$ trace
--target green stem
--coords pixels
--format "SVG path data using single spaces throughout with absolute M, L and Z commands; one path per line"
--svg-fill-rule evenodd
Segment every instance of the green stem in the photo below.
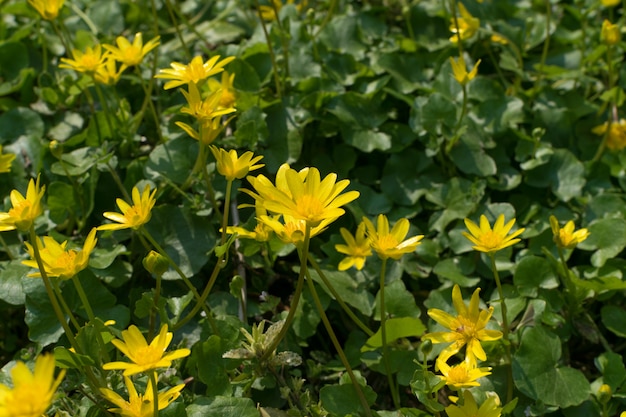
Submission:
M 273 50 L 272 44 L 265 23 L 261 14 L 260 5 L 258 0 L 254 0 L 255 6 L 257 10 L 262 29 L 268 46 L 268 51 L 270 55 L 270 59 L 272 63 L 273 73 L 275 84 L 276 92 L 279 99 L 282 99 L 282 89 L 280 79 L 278 73 L 278 67 L 275 54 Z
M 324 285 L 328 288 L 332 295 L 346 313 L 360 329 L 370 337 L 374 335 L 374 332 L 367 327 L 352 311 L 349 306 L 345 303 L 340 295 L 336 291 L 319 266 L 319 265 L 311 255 L 309 255 L 308 260 L 311 265 L 315 270 L 323 281 Z M 309 277 L 308 273 L 306 277 Z
M 153 370 L 150 374 L 150 379 L 152 387 L 153 399 L 153 417 L 158 417 L 159 410 L 158 391 L 158 385 L 157 387 L 158 379 L 156 371 L 157 370 Z
M 191 55 L 187 46 L 183 35 L 176 18 L 174 10 L 176 10 L 172 6 L 170 0 L 166 0 L 165 2 L 167 10 L 175 30 L 178 38 L 181 43 L 182 49 L 186 55 L 186 57 L 190 60 L 192 59 Z M 190 30 L 191 25 L 187 24 L 187 26 Z M 200 40 L 203 37 L 199 36 Z
M 155 314 L 158 310 L 158 305 L 160 297 L 161 289 L 162 274 L 155 274 L 156 282 L 155 291 L 153 301 L 154 305 L 154 309 L 151 309 L 150 314 L 149 321 L 148 338 L 151 340 L 154 334 L 155 322 Z
M 386 334 L 386 318 L 385 297 L 386 275 L 386 268 L 387 260 L 385 257 L 382 261 L 380 277 L 380 321 L 383 356 L 383 361 L 395 408 L 398 409 L 400 408 L 399 392 L 393 377 L 389 360 L 389 355 Z
M 226 241 L 227 232 L 226 234 L 229 219 L 229 214 L 231 194 L 233 180 L 227 180 L 226 190 L 223 214 L 222 226 L 221 243 L 219 244 L 224 245 Z
M 495 253 L 489 253 L 492 269 L 496 283 L 500 300 L 502 316 L 502 320 L 503 338 L 505 346 L 507 365 L 506 363 L 507 377 L 507 399 L 506 404 L 513 400 L 513 382 L 511 349 L 508 337 L 509 333 L 509 328 L 507 316 L 507 309 L 500 279 L 495 260 Z
M 14 260 L 14 257 L 9 247 L 4 239 L 0 233 L 0 243 L 4 249 L 5 252 L 10 260 Z
M 369 405 L 363 393 L 361 386 L 356 378 L 347 358 L 334 332 L 322 305 L 312 280 L 307 278 L 307 283 L 318 312 L 335 348 L 351 380 L 366 415 L 371 417 L 372 415 Z
M 94 87 L 99 100 L 102 106 L 103 110 L 105 114 L 105 119 L 107 123 L 111 137 L 114 138 L 115 136 L 115 132 L 113 128 L 113 125 L 111 121 L 111 111 L 109 106 L 103 94 L 98 82 L 95 79 L 95 77 L 91 77 L 94 83 Z
M 531 98 L 534 98 L 540 89 L 543 80 L 544 74 L 544 68 L 548 53 L 550 44 L 550 37 L 551 11 L 551 4 L 550 0 L 545 0 L 546 6 L 546 37 L 544 41 L 542 53 L 538 69 L 538 75 L 536 80 L 535 85 L 532 91 Z
M 268 359 L 277 348 L 289 329 L 295 317 L 296 311 L 303 288 L 304 280 L 307 270 L 307 262 L 309 250 L 311 228 L 307 225 L 305 228 L 305 234 L 301 249 L 298 251 L 300 258 L 300 268 L 295 291 L 293 295 L 288 314 L 284 324 L 281 329 L 278 335 L 273 339 L 272 343 L 264 353 L 260 360 L 262 362 Z
M 104 363 L 110 362 L 110 358 L 103 339 L 102 336 L 102 330 L 101 322 L 97 321 L 92 308 L 82 285 L 80 281 L 76 275 L 71 278 L 84 307 L 90 322 L 92 323 L 96 329 L 97 333 L 97 341 L 103 356 Z
M 59 301 L 60 305 L 74 327 L 78 332 L 81 327 L 77 320 L 72 311 L 67 304 L 65 299 L 63 296 L 57 280 L 51 277 L 50 282 L 57 298 Z
M 155 125 L 155 129 L 160 143 L 164 142 L 160 127 L 160 121 L 156 109 L 152 100 L 152 96 L 153 80 L 147 86 L 145 81 L 142 76 L 139 66 L 134 66 L 141 85 L 144 92 L 144 101 L 141 108 L 140 113 L 141 116 L 139 117 L 137 122 L 137 126 L 134 130 L 138 129 L 144 114 L 146 106 L 150 108 L 151 112 Z
M 121 180 L 121 179 L 113 167 L 111 167 L 108 161 L 105 165 L 107 169 L 111 175 L 114 181 L 118 187 L 123 196 L 125 201 L 129 202 L 133 202 L 131 197 L 128 193 Z

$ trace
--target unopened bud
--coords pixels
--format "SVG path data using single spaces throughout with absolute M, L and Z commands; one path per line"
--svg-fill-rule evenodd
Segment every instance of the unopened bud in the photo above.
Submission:
M 612 391 L 609 385 L 605 384 L 604 384 L 602 385 L 601 385 L 598 391 L 598 399 L 601 404 L 607 404 L 611 398 L 612 396 Z
M 142 262 L 145 269 L 156 276 L 160 277 L 168 270 L 169 266 L 169 262 L 165 257 L 154 251 L 150 251 L 150 253 L 144 258 Z

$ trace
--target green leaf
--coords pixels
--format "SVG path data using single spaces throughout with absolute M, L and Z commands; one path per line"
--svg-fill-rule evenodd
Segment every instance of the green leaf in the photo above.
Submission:
M 623 361 L 623 356 L 613 352 L 605 352 L 596 358 L 595 361 L 596 367 L 603 373 L 603 383 L 608 384 L 615 393 L 618 389 L 626 379 L 626 368 Z
M 444 259 L 438 262 L 432 271 L 439 277 L 442 282 L 449 281 L 457 284 L 462 287 L 473 287 L 477 285 L 481 278 L 475 278 L 468 276 L 474 272 L 475 261 L 468 258 L 462 258 L 457 257 L 449 259 Z
M 514 283 L 517 288 L 520 295 L 527 297 L 537 297 L 539 288 L 556 288 L 559 284 L 558 280 L 549 262 L 544 258 L 533 256 L 526 256 L 521 259 L 516 268 L 513 279 Z
M 352 275 L 345 271 L 339 271 L 322 269 L 322 272 L 342 299 L 348 304 L 357 309 L 362 313 L 367 316 L 371 315 L 374 309 L 374 298 L 370 292 L 366 290 L 367 283 L 357 279 Z M 312 269 L 309 271 L 313 280 L 321 286 L 330 297 L 332 297 L 331 293 L 324 284 L 317 271 Z
M 188 417 L 258 417 L 259 413 L 252 399 L 246 398 L 227 397 L 221 396 L 216 396 L 211 398 L 201 397 L 186 408 Z
M 619 337 L 626 338 L 626 310 L 617 306 L 613 305 L 607 305 L 602 308 L 601 313 L 602 322 L 604 326 Z
M 161 176 L 165 177 L 177 184 L 182 184 L 187 178 L 192 169 L 195 159 L 189 155 L 197 155 L 199 143 L 187 137 L 180 137 L 168 141 L 155 147 L 150 154 L 146 166 L 146 173 L 148 178 L 157 179 Z
M 516 129 L 518 124 L 524 122 L 524 113 L 523 111 L 524 103 L 520 98 L 504 95 L 500 95 L 498 98 L 485 101 L 478 106 L 477 115 L 479 118 L 484 120 L 482 124 L 484 131 L 494 134 L 499 134 L 503 133 L 508 129 Z
M 196 368 L 197 374 L 199 378 L 207 387 L 206 395 L 210 397 L 222 395 L 230 395 L 232 390 L 228 375 L 224 366 L 224 360 L 222 356 L 225 351 L 222 346 L 221 338 L 216 335 L 211 335 L 207 340 L 194 344 L 188 366 Z
M 321 388 L 320 393 L 320 401 L 325 410 L 332 414 L 340 416 L 355 415 L 363 415 L 364 411 L 355 388 L 352 384 L 347 384 L 339 385 L 335 384 L 333 385 L 327 385 Z M 376 392 L 370 386 L 361 386 L 364 395 L 369 406 L 373 404 L 377 396 Z
M 429 228 L 439 231 L 443 231 L 450 222 L 459 219 L 463 219 L 467 217 L 473 212 L 485 193 L 485 181 L 479 181 L 472 182 L 462 178 L 454 177 L 446 184 L 437 186 L 426 194 L 426 199 L 442 208 L 442 210 L 434 213 L 429 220 Z
M 80 369 L 86 366 L 94 366 L 95 362 L 88 356 L 84 355 L 80 355 L 65 348 L 66 347 L 58 346 L 54 348 L 55 364 L 59 367 L 65 369 Z
M 292 327 L 294 332 L 299 338 L 306 339 L 314 335 L 321 320 L 320 314 L 315 304 L 313 297 L 307 285 L 302 292 L 302 297 L 298 305 Z M 322 305 L 322 308 L 327 309 L 330 303 L 330 297 L 324 292 L 320 292 L 318 287 L 316 289 Z
M 368 153 L 377 150 L 385 151 L 391 148 L 392 138 L 387 134 L 383 132 L 372 130 L 367 130 L 348 128 L 344 128 L 342 133 L 345 143 L 355 147 L 363 152 Z
M 561 355 L 561 341 L 556 335 L 541 327 L 531 327 L 524 331 L 518 351 L 514 355 L 512 366 L 515 385 L 520 391 L 531 398 L 542 402 L 548 405 L 555 405 L 561 408 L 566 408 L 580 404 L 590 396 L 590 385 L 583 373 L 576 369 L 564 366 L 557 366 Z
M 390 343 L 398 339 L 410 337 L 418 337 L 422 335 L 426 329 L 426 328 L 419 318 L 412 317 L 389 318 L 385 322 L 386 335 L 387 343 Z M 375 334 L 369 338 L 361 349 L 361 352 L 371 351 L 382 347 L 382 328 L 379 328 Z
M 50 217 L 55 223 L 60 224 L 67 219 L 68 215 L 76 215 L 77 213 L 73 211 L 79 207 L 74 197 L 74 190 L 72 186 L 68 184 L 60 182 L 51 182 L 47 190 L 48 198 L 47 202 L 50 212 Z
M 22 279 L 29 280 L 34 278 L 25 278 L 28 273 L 33 271 L 33 269 L 22 264 L 21 261 L 15 260 L 14 261 L 4 262 L 0 263 L 0 299 L 11 305 L 23 305 L 25 301 L 25 295 L 22 286 Z
M 386 161 L 381 182 L 381 189 L 394 203 L 402 205 L 413 205 L 423 196 L 427 193 L 427 190 L 433 182 L 440 179 L 438 175 L 427 171 L 433 167 L 432 159 L 428 158 L 425 154 L 414 149 L 408 149 L 403 152 L 390 155 Z
M 496 175 L 497 170 L 496 163 L 484 150 L 482 144 L 476 142 L 471 140 L 469 135 L 462 135 L 461 139 L 452 149 L 450 153 L 450 157 L 457 167 L 463 172 L 467 174 L 473 174 L 484 177 Z
M 545 188 L 550 188 L 555 195 L 563 202 L 567 202 L 576 197 L 581 195 L 582 189 L 586 182 L 584 165 L 569 150 L 563 149 L 555 149 L 548 162 L 533 169 L 527 171 L 527 184 L 534 187 Z
M 400 279 L 398 279 L 385 285 L 385 308 L 386 312 L 389 316 L 404 317 L 419 317 L 421 313 L 420 309 L 416 304 L 414 295 L 406 289 L 404 282 Z M 376 296 L 376 305 L 374 316 L 376 320 L 380 320 L 381 315 L 380 304 L 380 290 Z
M 25 321 L 29 330 L 28 335 L 30 340 L 39 343 L 44 346 L 57 342 L 63 333 L 63 329 L 56 316 L 47 294 L 42 280 L 28 278 L 23 281 L 23 288 L 26 296 L 25 301 Z
M 590 234 L 588 238 L 579 244 L 580 248 L 586 250 L 595 250 L 596 252 L 592 255 L 591 260 L 592 265 L 599 267 L 604 265 L 608 259 L 615 257 L 618 254 L 626 247 L 626 220 L 619 218 L 609 218 L 600 220 L 591 224 L 588 228 Z

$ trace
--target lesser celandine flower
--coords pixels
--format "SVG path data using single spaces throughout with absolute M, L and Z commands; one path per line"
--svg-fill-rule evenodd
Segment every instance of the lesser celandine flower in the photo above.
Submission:
M 123 340 L 115 339 L 110 341 L 133 362 L 111 362 L 103 365 L 103 369 L 108 370 L 124 370 L 123 375 L 130 376 L 138 373 L 160 368 L 166 368 L 170 367 L 173 360 L 185 357 L 190 354 L 190 350 L 185 348 L 166 353 L 165 351 L 171 342 L 173 335 L 168 329 L 167 323 L 161 327 L 159 334 L 148 344 L 146 340 L 140 331 L 136 326 L 132 325 L 126 330 L 122 331 L 122 336 Z
M 188 106 L 181 108 L 181 113 L 189 114 L 197 119 L 201 123 L 214 119 L 221 116 L 235 112 L 237 110 L 233 108 L 220 108 L 219 106 L 221 98 L 221 91 L 212 92 L 207 98 L 202 99 L 199 89 L 195 83 L 189 83 L 189 91 L 182 90 L 183 94 L 187 100 Z
M 36 9 L 43 19 L 50 21 L 54 20 L 57 16 L 64 3 L 64 0 L 28 0 L 29 4 Z
M 204 63 L 201 56 L 194 57 L 190 63 L 186 65 L 176 62 L 171 63 L 171 69 L 161 69 L 158 74 L 154 78 L 167 79 L 171 80 L 164 85 L 164 89 L 171 89 L 186 84 L 194 83 L 196 84 L 205 79 L 224 70 L 224 66 L 236 58 L 234 57 L 227 57 L 220 61 L 220 56 L 216 55 Z
M 45 186 L 40 186 L 40 177 L 38 176 L 36 182 L 31 179 L 28 185 L 25 198 L 21 193 L 16 190 L 12 190 L 10 194 L 10 199 L 13 207 L 7 212 L 0 212 L 0 232 L 18 229 L 23 232 L 28 231 L 37 217 L 41 215 L 43 211 L 43 207 L 41 201 L 45 191 Z
M 464 404 L 460 406 L 456 404 L 450 405 L 445 408 L 446 414 L 450 417 L 500 417 L 502 409 L 499 405 L 499 399 L 494 396 L 488 396 L 484 403 L 479 408 L 473 396 L 469 390 L 463 391 Z
M 117 61 L 109 56 L 103 64 L 98 67 L 94 75 L 95 81 L 101 84 L 108 85 L 113 85 L 117 84 L 122 73 L 124 68 L 123 67 L 117 68 Z
M 448 39 L 453 43 L 457 43 L 459 39 L 463 41 L 472 37 L 478 30 L 480 26 L 480 20 L 471 15 L 462 3 L 458 2 L 458 8 L 461 16 L 455 19 L 451 17 L 450 30 L 454 35 Z
M 376 252 L 381 259 L 391 258 L 396 260 L 401 258 L 405 254 L 414 252 L 416 248 L 421 242 L 423 235 L 417 235 L 405 240 L 407 234 L 409 230 L 410 225 L 409 221 L 405 218 L 398 220 L 390 231 L 388 219 L 385 215 L 381 214 L 377 217 L 377 222 L 376 226 L 368 219 L 364 217 L 363 221 L 366 227 L 368 240 L 372 249 Z
M 605 19 L 603 22 L 601 32 L 601 41 L 608 45 L 614 45 L 620 42 L 621 37 L 620 28 L 618 24 L 613 24 L 608 20 Z
M 453 72 L 454 77 L 458 83 L 464 86 L 476 77 L 477 71 L 479 65 L 481 61 L 480 59 L 476 62 L 471 71 L 468 73 L 464 59 L 461 55 L 457 60 L 451 57 L 449 58 L 450 62 Z
M 486 354 L 481 345 L 480 341 L 492 341 L 502 338 L 502 331 L 485 329 L 493 313 L 493 306 L 486 310 L 479 310 L 479 288 L 474 291 L 470 301 L 469 306 L 464 303 L 459 286 L 455 285 L 452 292 L 452 302 L 457 313 L 456 317 L 438 309 L 430 308 L 427 314 L 435 321 L 450 330 L 449 331 L 428 333 L 422 337 L 429 340 L 433 343 L 451 343 L 440 354 L 437 360 L 437 365 L 440 369 L 451 356 L 457 353 L 466 345 L 466 360 L 469 367 L 476 367 L 477 360 L 486 361 Z
M 221 75 L 221 83 L 216 80 L 212 78 L 208 80 L 208 85 L 211 91 L 216 91 L 221 90 L 221 95 L 219 105 L 219 107 L 226 108 L 230 108 L 235 105 L 236 97 L 235 91 L 233 85 L 235 74 L 231 74 L 227 71 L 223 71 Z
M 474 366 L 469 365 L 467 361 L 464 361 L 456 365 L 451 366 L 444 362 L 438 362 L 439 370 L 442 374 L 441 378 L 445 381 L 447 385 L 456 390 L 463 388 L 469 388 L 475 386 L 480 386 L 480 383 L 476 381 L 482 377 L 490 375 L 491 367 L 483 367 L 479 368 Z
M 293 244 L 297 246 L 303 243 L 305 237 L 306 229 L 309 228 L 309 236 L 312 237 L 317 235 L 324 231 L 328 226 L 331 223 L 337 219 L 337 217 L 329 218 L 323 220 L 313 227 L 307 224 L 306 220 L 294 218 L 293 216 L 285 215 L 269 216 L 263 215 L 258 218 L 258 221 L 262 223 L 278 236 L 283 242 Z
M 57 277 L 62 280 L 71 279 L 88 266 L 89 257 L 95 246 L 97 241 L 96 236 L 96 228 L 93 228 L 90 232 L 86 239 L 82 250 L 66 249 L 67 240 L 60 244 L 53 238 L 49 236 L 43 237 L 43 239 L 37 238 L 36 244 L 38 245 L 39 253 L 47 276 L 52 277 Z M 23 264 L 36 269 L 40 269 L 35 257 L 34 249 L 27 241 L 25 244 L 31 259 L 22 262 Z M 41 271 L 34 273 L 28 275 L 32 277 L 41 277 Z
M 227 151 L 224 149 L 213 146 L 210 146 L 210 149 L 215 158 L 218 172 L 228 180 L 226 181 L 232 181 L 244 178 L 248 173 L 250 171 L 258 169 L 264 166 L 264 164 L 257 164 L 264 156 L 255 156 L 250 150 L 238 157 L 236 150 Z
M 220 117 L 216 117 L 211 119 L 200 121 L 200 129 L 197 131 L 186 123 L 178 121 L 174 123 L 181 128 L 190 136 L 194 139 L 199 141 L 205 145 L 210 145 L 225 128 L 234 117 L 234 115 L 225 120 Z
M 288 167 L 283 171 L 284 183 L 277 176 L 276 185 L 264 176 L 260 175 L 255 178 L 247 177 L 257 193 L 247 192 L 252 196 L 269 212 L 290 216 L 296 219 L 304 220 L 309 227 L 316 227 L 326 220 L 330 219 L 335 220 L 346 212 L 340 207 L 356 199 L 359 195 L 359 191 L 349 191 L 341 194 L 349 184 L 349 180 L 343 180 L 337 181 L 337 175 L 332 173 L 321 179 L 319 171 L 312 167 L 305 171 L 304 175 Z
M 115 201 L 122 213 L 112 212 L 106 212 L 102 215 L 108 219 L 117 223 L 101 225 L 96 229 L 100 230 L 117 230 L 129 228 L 137 229 L 148 222 L 151 217 L 151 211 L 156 201 L 155 197 L 156 189 L 150 193 L 150 186 L 146 185 L 141 195 L 137 187 L 133 187 L 132 192 L 132 206 L 123 200 L 119 198 Z
M 233 234 L 237 233 L 239 238 L 251 239 L 255 240 L 259 242 L 267 242 L 270 238 L 273 231 L 270 227 L 266 225 L 262 222 L 258 220 L 261 216 L 266 216 L 267 212 L 261 205 L 257 204 L 255 206 L 255 211 L 257 222 L 255 228 L 251 231 L 239 226 L 227 226 L 227 234 Z
M 71 69 L 75 71 L 92 75 L 96 73 L 101 66 L 105 63 L 107 57 L 107 53 L 103 53 L 101 45 L 99 44 L 94 47 L 87 47 L 84 52 L 74 49 L 72 51 L 72 55 L 75 59 L 61 58 L 61 64 L 59 64 L 59 68 Z
M 573 221 L 569 220 L 563 228 L 560 227 L 558 221 L 555 216 L 550 216 L 549 220 L 553 234 L 554 242 L 561 248 L 572 249 L 579 243 L 585 240 L 589 236 L 589 232 L 585 227 L 575 231 L 575 226 Z
M 509 233 L 516 221 L 514 218 L 505 224 L 505 219 L 502 213 L 497 219 L 492 230 L 486 215 L 481 215 L 480 220 L 480 227 L 469 219 L 465 218 L 465 224 L 470 233 L 465 232 L 461 233 L 474 244 L 473 249 L 491 254 L 507 247 L 511 246 L 520 241 L 518 237 L 525 229 L 521 228 L 510 234 Z
M 41 417 L 50 406 L 54 395 L 65 374 L 65 370 L 60 371 L 56 378 L 54 378 L 55 359 L 53 354 L 42 354 L 35 360 L 35 367 L 33 373 L 24 362 L 18 361 L 11 371 L 13 389 L 0 383 L 0 416 L 15 417 Z
M 341 271 L 345 271 L 353 266 L 360 271 L 364 266 L 367 257 L 371 256 L 372 254 L 370 243 L 366 235 L 366 226 L 364 222 L 361 222 L 357 228 L 356 234 L 353 236 L 346 228 L 341 228 L 340 232 L 346 244 L 338 244 L 334 246 L 337 252 L 347 255 L 339 264 L 338 269 Z
M 592 129 L 592 132 L 597 135 L 606 135 L 606 147 L 612 150 L 617 151 L 626 147 L 626 119 L 621 119 L 618 121 L 612 121 L 609 128 L 609 122 L 605 122 L 604 124 L 597 126 Z M 607 135 L 607 129 L 610 130 Z
M 136 34 L 132 43 L 124 37 L 120 36 L 116 38 L 117 47 L 109 44 L 103 44 L 103 47 L 110 53 L 113 58 L 128 67 L 139 65 L 148 53 L 159 45 L 159 36 L 152 39 L 144 45 L 143 42 L 142 33 L 140 32 Z
M 271 5 L 260 5 L 259 10 L 261 17 L 264 20 L 272 21 L 277 19 L 277 12 L 280 12 L 283 6 L 282 0 L 270 0 Z M 300 13 L 307 4 L 307 0 L 303 0 L 303 1 L 296 5 L 296 10 Z M 287 0 L 287 4 L 294 4 L 294 0 Z
M 10 172 L 11 168 L 12 162 L 16 157 L 16 155 L 11 153 L 3 153 L 2 150 L 2 145 L 0 145 L 0 173 L 6 173 Z
M 127 401 L 117 393 L 107 388 L 100 388 L 100 391 L 106 399 L 118 407 L 107 410 L 124 417 L 152 417 L 154 412 L 154 393 L 151 379 L 147 383 L 145 394 L 141 395 L 137 393 L 137 391 L 130 378 L 124 377 L 125 384 L 129 394 L 129 400 Z M 158 394 L 158 410 L 163 410 L 170 404 L 180 396 L 180 391 L 184 388 L 185 384 L 180 384 L 165 391 Z
M 601 0 L 602 5 L 606 7 L 612 7 L 617 5 L 621 3 L 623 1 L 619 0 Z

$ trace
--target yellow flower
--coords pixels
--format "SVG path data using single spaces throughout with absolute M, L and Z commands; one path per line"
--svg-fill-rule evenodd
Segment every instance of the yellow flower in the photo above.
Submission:
M 72 50 L 72 55 L 74 59 L 61 58 L 61 64 L 59 64 L 59 68 L 71 69 L 77 72 L 86 73 L 92 75 L 96 74 L 100 67 L 104 65 L 108 54 L 103 53 L 100 43 L 94 47 L 87 47 L 86 51 L 84 52 L 77 50 Z
M 304 220 L 309 227 L 316 227 L 326 220 L 330 219 L 335 220 L 346 212 L 341 207 L 359 197 L 359 191 L 350 191 L 340 194 L 349 184 L 349 180 L 342 180 L 337 182 L 337 175 L 333 173 L 329 174 L 322 181 L 319 171 L 312 167 L 298 172 L 287 165 L 277 176 L 275 185 L 263 175 L 247 178 L 257 193 L 246 191 L 269 211 L 276 214 L 281 214 L 292 217 L 296 220 Z
M 463 4 L 459 2 L 458 6 L 461 16 L 456 18 L 456 24 L 454 18 L 451 18 L 450 30 L 454 35 L 448 39 L 453 43 L 457 43 L 459 40 L 465 40 L 471 38 L 478 30 L 480 26 L 480 20 L 472 16 L 467 10 Z M 458 31 L 456 25 L 458 22 Z
M 118 82 L 122 72 L 123 72 L 124 68 L 120 67 L 118 71 L 117 66 L 117 61 L 109 56 L 102 65 L 98 67 L 94 75 L 96 82 L 106 85 L 114 85 Z
M 477 74 L 477 70 L 479 65 L 481 61 L 480 59 L 476 62 L 472 69 L 468 74 L 465 62 L 461 55 L 457 60 L 451 57 L 449 58 L 450 62 L 453 72 L 454 77 L 458 83 L 464 86 L 470 81 L 474 79 Z
M 150 193 L 150 186 L 146 185 L 140 196 L 138 188 L 133 186 L 132 195 L 133 206 L 119 198 L 115 201 L 122 213 L 112 212 L 104 212 L 103 217 L 118 223 L 105 224 L 98 227 L 97 230 L 117 230 L 131 228 L 136 230 L 150 220 L 151 216 L 151 211 L 156 201 L 155 197 L 156 189 Z
M 219 173 L 227 179 L 227 181 L 232 181 L 236 179 L 242 179 L 247 175 L 249 171 L 258 169 L 264 166 L 264 164 L 255 164 L 263 158 L 263 156 L 254 156 L 252 152 L 248 151 L 239 157 L 237 156 L 237 152 L 234 150 L 227 151 L 221 148 L 210 146 L 210 149 L 216 159 L 217 169 Z
M 377 219 L 377 224 L 375 228 L 373 224 L 369 219 L 364 217 L 363 221 L 366 227 L 368 240 L 372 249 L 376 252 L 381 259 L 391 258 L 396 260 L 401 258 L 405 254 L 414 252 L 416 248 L 421 242 L 423 235 L 417 235 L 405 240 L 404 240 L 409 230 L 410 222 L 405 218 L 398 220 L 390 232 L 388 218 L 384 215 L 380 214 Z
M 584 228 L 574 231 L 575 227 L 574 222 L 569 220 L 563 228 L 560 228 L 558 221 L 555 216 L 550 216 L 549 220 L 553 234 L 554 242 L 561 248 L 572 249 L 579 243 L 585 240 L 590 234 L 588 230 Z
M 63 280 L 69 279 L 75 276 L 88 266 L 89 257 L 95 246 L 97 241 L 96 236 L 96 228 L 93 228 L 90 232 L 86 239 L 82 250 L 66 249 L 67 240 L 60 244 L 53 238 L 49 236 L 44 237 L 43 241 L 37 237 L 37 244 L 46 274 L 50 277 L 57 277 Z M 39 268 L 35 258 L 34 249 L 27 241 L 25 244 L 31 259 L 22 262 L 23 264 L 39 270 Z M 27 275 L 33 277 L 41 277 L 41 273 L 38 272 Z
M 100 388 L 102 395 L 109 401 L 118 407 L 107 410 L 125 417 L 152 417 L 154 413 L 154 394 L 151 380 L 148 381 L 144 395 L 139 395 L 130 378 L 124 377 L 125 384 L 129 394 L 129 401 L 127 401 L 115 392 L 107 388 Z M 163 410 L 170 404 L 180 396 L 180 391 L 184 388 L 185 384 L 180 384 L 164 392 L 158 393 L 158 410 Z
M 199 89 L 195 83 L 189 83 L 189 91 L 182 90 L 183 94 L 188 102 L 188 107 L 182 107 L 180 112 L 193 116 L 201 123 L 203 123 L 224 115 L 232 113 L 236 111 L 234 108 L 219 108 L 221 97 L 221 91 L 217 91 L 210 94 L 206 99 L 202 99 Z
M 476 381 L 482 377 L 490 375 L 491 367 L 484 367 L 478 368 L 474 366 L 470 366 L 466 361 L 461 362 L 461 363 L 451 367 L 446 362 L 439 362 L 439 371 L 443 374 L 442 379 L 447 383 L 445 384 L 456 390 L 463 388 L 468 388 L 481 385 Z
M 297 246 L 303 243 L 307 227 L 310 228 L 309 234 L 312 238 L 324 231 L 336 218 L 323 219 L 318 225 L 312 227 L 304 220 L 295 218 L 288 215 L 283 215 L 271 216 L 263 215 L 258 218 L 258 221 L 275 233 L 283 242 L 293 244 Z
M 339 271 L 345 271 L 353 266 L 360 270 L 363 268 L 367 257 L 371 256 L 372 254 L 370 243 L 365 233 L 366 231 L 366 226 L 364 222 L 361 222 L 357 228 L 356 233 L 354 237 L 346 228 L 341 228 L 340 232 L 346 244 L 338 244 L 334 246 L 337 251 L 348 256 L 341 261 L 338 267 Z
M 124 341 L 117 339 L 110 341 L 133 362 L 110 362 L 103 365 L 103 369 L 108 370 L 124 369 L 123 376 L 130 376 L 142 372 L 159 368 L 166 368 L 170 367 L 173 360 L 185 357 L 190 354 L 190 350 L 185 348 L 166 353 L 165 352 L 173 337 L 172 333 L 167 331 L 169 327 L 165 323 L 161 328 L 160 333 L 148 344 L 140 331 L 136 326 L 132 325 L 126 330 L 122 331 L 122 337 Z
M 6 173 L 10 172 L 12 162 L 16 157 L 16 155 L 11 153 L 2 153 L 2 145 L 0 145 L 0 173 Z
M 239 238 L 252 239 L 261 242 L 267 242 L 270 238 L 273 231 L 271 228 L 258 220 L 262 216 L 267 215 L 267 211 L 261 206 L 258 203 L 255 207 L 255 211 L 257 223 L 254 229 L 250 231 L 242 227 L 236 226 L 227 226 L 227 234 L 233 234 L 237 233 Z
M 40 15 L 46 20 L 50 21 L 54 20 L 57 16 L 64 3 L 64 0 L 28 0 L 28 3 L 37 10 Z
M 621 36 L 620 28 L 618 24 L 613 24 L 608 20 L 605 19 L 603 22 L 601 32 L 601 39 L 605 44 L 610 45 L 614 45 L 620 42 Z
M 277 12 L 280 12 L 283 6 L 282 0 L 270 0 L 271 4 L 270 6 L 262 5 L 259 6 L 259 11 L 262 19 L 265 20 L 272 21 L 277 19 Z M 307 4 L 307 0 L 303 0 L 300 4 L 296 5 L 296 10 L 300 13 Z M 295 0 L 287 0 L 287 4 L 293 4 Z
M 493 313 L 493 306 L 486 310 L 479 310 L 479 296 L 480 288 L 475 290 L 468 306 L 464 303 L 459 286 L 455 285 L 452 292 L 452 299 L 454 307 L 457 313 L 456 317 L 441 310 L 432 308 L 428 310 L 428 315 L 438 323 L 450 330 L 446 332 L 434 332 L 426 334 L 422 338 L 430 340 L 434 343 L 451 343 L 440 354 L 437 360 L 437 367 L 441 369 L 450 357 L 466 346 L 466 361 L 470 367 L 476 367 L 477 360 L 486 361 L 486 355 L 481 345 L 480 341 L 492 341 L 502 338 L 502 332 L 495 330 L 489 330 L 485 328 Z
M 462 406 L 454 404 L 445 408 L 446 414 L 450 417 L 500 417 L 502 409 L 499 405 L 499 399 L 494 396 L 489 396 L 479 408 L 469 389 L 463 392 L 464 402 Z
M 605 122 L 604 124 L 597 126 L 592 129 L 592 132 L 597 135 L 605 135 L 608 128 L 609 130 L 608 135 L 606 137 L 606 147 L 612 150 L 618 151 L 626 147 L 626 119 L 621 119 L 618 121 L 612 121 L 610 124 L 610 130 L 609 127 L 609 122 Z
M 16 190 L 12 190 L 10 194 L 10 199 L 13 207 L 7 212 L 0 212 L 0 231 L 6 231 L 18 229 L 23 232 L 28 231 L 37 217 L 41 215 L 43 211 L 43 207 L 41 201 L 45 191 L 45 186 L 40 186 L 40 177 L 38 176 L 36 182 L 30 179 L 25 197 Z
M 14 417 L 41 417 L 51 404 L 53 397 L 65 374 L 65 370 L 60 371 L 56 379 L 54 377 L 55 360 L 53 354 L 41 354 L 35 361 L 34 373 L 23 362 L 18 361 L 11 371 L 13 389 L 0 383 L 0 416 Z
M 221 83 L 214 79 L 208 79 L 208 85 L 210 90 L 215 92 L 216 91 L 221 90 L 221 96 L 219 104 L 219 107 L 224 108 L 230 108 L 234 106 L 236 99 L 235 89 L 234 91 L 233 85 L 235 74 L 229 74 L 228 71 L 223 71 L 221 77 Z
M 234 115 L 225 120 L 220 117 L 216 117 L 211 119 L 205 120 L 200 122 L 200 130 L 197 131 L 186 123 L 178 121 L 174 123 L 181 128 L 190 136 L 194 139 L 199 141 L 205 145 L 210 145 L 225 128 L 228 124 L 235 116 Z
M 480 227 L 466 217 L 465 224 L 470 233 L 465 232 L 461 233 L 474 244 L 473 249 L 491 254 L 510 246 L 520 241 L 517 237 L 526 229 L 522 228 L 512 233 L 508 234 L 516 220 L 512 219 L 505 225 L 504 223 L 505 219 L 502 213 L 496 221 L 492 229 L 485 215 L 481 215 L 480 220 Z
M 617 5 L 621 3 L 621 0 L 601 0 L 602 5 L 608 7 L 612 7 Z
M 121 36 L 116 39 L 117 47 L 107 44 L 103 44 L 103 46 L 111 55 L 115 59 L 124 65 L 129 67 L 139 65 L 148 53 L 159 45 L 159 36 L 152 39 L 144 45 L 141 32 L 136 33 L 132 45 L 129 40 Z
M 227 57 L 219 61 L 220 56 L 218 54 L 204 63 L 201 56 L 197 56 L 192 59 L 191 63 L 187 65 L 176 62 L 171 63 L 171 69 L 163 69 L 159 70 L 160 74 L 155 75 L 155 78 L 170 79 L 164 86 L 166 90 L 186 84 L 197 83 L 215 74 L 222 72 L 225 65 L 235 59 L 235 57 Z

